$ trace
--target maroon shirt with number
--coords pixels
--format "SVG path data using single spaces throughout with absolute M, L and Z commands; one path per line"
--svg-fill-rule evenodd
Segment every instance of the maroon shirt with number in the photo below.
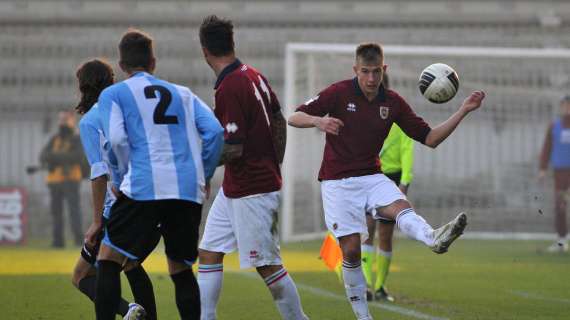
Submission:
M 298 107 L 296 111 L 301 111 L 310 115 L 321 117 L 327 115 L 341 120 L 344 124 L 340 129 L 339 135 L 326 134 L 326 141 L 322 163 L 318 178 L 322 180 L 331 180 L 375 174 L 379 172 L 380 163 L 379 154 L 393 122 L 397 123 L 407 135 L 417 141 L 424 143 L 427 136 L 431 129 L 423 119 L 417 116 L 404 99 L 395 92 L 381 87 L 378 94 L 372 102 L 368 101 L 359 86 L 356 78 L 333 84 L 321 92 L 317 96 Z
M 264 76 L 255 69 L 237 60 L 225 68 L 218 77 L 215 87 L 215 106 L 214 113 L 224 128 L 224 138 L 226 144 L 243 144 L 243 153 L 240 158 L 225 164 L 225 170 L 222 188 L 225 195 L 230 198 L 238 198 L 251 195 L 276 191 L 281 188 L 281 174 L 270 127 L 272 113 L 280 110 L 280 104 Z

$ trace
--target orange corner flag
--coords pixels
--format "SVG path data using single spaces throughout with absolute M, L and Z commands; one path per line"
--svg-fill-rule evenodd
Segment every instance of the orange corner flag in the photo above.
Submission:
M 328 232 L 324 240 L 320 250 L 320 257 L 324 262 L 328 269 L 336 272 L 340 279 L 341 277 L 341 270 L 340 266 L 342 265 L 342 252 L 340 247 L 333 235 Z

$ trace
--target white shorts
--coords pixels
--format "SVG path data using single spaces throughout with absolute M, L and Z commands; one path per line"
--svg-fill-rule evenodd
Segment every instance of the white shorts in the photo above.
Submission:
M 394 182 L 382 174 L 376 174 L 372 175 L 362 176 L 335 180 L 325 180 L 321 182 L 321 188 L 325 218 L 325 222 L 329 231 L 337 238 L 355 233 L 361 233 L 361 241 L 365 241 L 368 237 L 365 213 L 369 211 L 375 219 L 381 219 L 377 212 L 376 208 L 387 206 L 398 200 L 406 200 L 406 196 L 399 189 Z
M 280 253 L 279 238 L 277 232 L 277 217 L 280 199 L 280 192 L 274 192 L 239 198 L 227 198 L 224 194 L 222 188 L 220 188 L 207 217 L 204 233 L 199 248 L 205 250 L 216 252 L 229 253 L 238 250 L 241 268 L 248 268 L 282 264 Z

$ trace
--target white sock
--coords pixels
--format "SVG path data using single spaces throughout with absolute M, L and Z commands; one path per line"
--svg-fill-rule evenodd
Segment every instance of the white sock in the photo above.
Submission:
M 385 251 L 379 248 L 378 247 L 377 254 L 380 255 L 381 255 L 388 258 L 392 258 L 392 251 Z
M 354 313 L 357 319 L 372 319 L 369 313 L 366 297 L 366 281 L 363 274 L 360 262 L 351 263 L 343 260 L 343 276 L 347 297 L 352 307 Z
M 363 244 L 361 246 L 361 251 L 364 252 L 374 253 L 375 251 L 375 249 L 373 245 Z
M 201 320 L 216 320 L 216 307 L 219 300 L 223 277 L 223 264 L 218 264 L 206 265 L 200 264 L 199 267 L 197 280 L 199 285 L 201 304 Z
M 282 319 L 293 320 L 305 320 L 309 318 L 304 314 L 297 289 L 292 279 L 284 268 L 263 279 L 264 280 L 270 291 L 281 315 Z
M 414 209 L 409 208 L 401 211 L 396 217 L 396 222 L 398 227 L 404 234 L 413 239 L 422 242 L 430 247 L 434 245 L 434 241 L 433 234 L 434 230 L 423 218 L 415 213 Z

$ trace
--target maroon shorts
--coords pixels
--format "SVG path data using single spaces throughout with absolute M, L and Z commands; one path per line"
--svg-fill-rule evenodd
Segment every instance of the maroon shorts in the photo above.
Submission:
M 554 180 L 555 190 L 558 191 L 565 191 L 569 189 L 570 189 L 570 169 L 555 169 L 554 172 Z

